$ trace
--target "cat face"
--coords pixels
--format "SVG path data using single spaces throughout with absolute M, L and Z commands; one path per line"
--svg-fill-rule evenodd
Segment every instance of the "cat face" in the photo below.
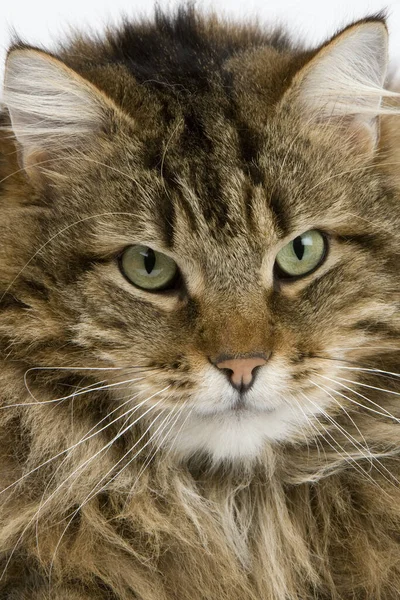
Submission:
M 344 32 L 300 71 L 278 101 L 268 108 L 254 89 L 254 74 L 243 77 L 243 64 L 236 61 L 226 67 L 231 86 L 217 77 L 199 97 L 132 86 L 130 114 L 60 63 L 36 51 L 15 50 L 16 64 L 10 59 L 6 99 L 32 189 L 40 199 L 29 211 L 27 233 L 23 240 L 13 233 L 16 261 L 13 286 L 20 301 L 30 307 L 21 338 L 37 345 L 36 363 L 73 365 L 78 354 L 82 367 L 104 367 L 109 397 L 148 410 L 153 440 L 185 458 L 204 454 L 214 462 L 253 460 L 261 456 L 267 443 L 303 443 L 328 427 L 336 415 L 355 406 L 348 392 L 358 373 L 345 369 L 372 363 L 377 347 L 390 349 L 393 343 L 399 273 L 394 254 L 400 240 L 393 227 L 399 215 L 393 191 L 374 163 L 376 128 L 373 107 L 359 114 L 335 113 L 328 102 L 314 107 L 311 90 L 324 88 L 329 70 L 337 66 L 337 50 L 365 54 L 366 36 L 382 43 L 383 25 L 374 23 L 359 26 L 359 34 Z M 70 122 L 62 135 L 74 138 L 60 149 L 63 141 L 48 123 L 57 119 L 56 112 L 27 128 L 23 117 L 28 110 L 13 78 L 17 69 L 28 72 L 25 80 L 40 87 L 48 70 L 70 104 L 60 115 Z M 33 62 L 41 77 L 33 82 Z M 81 121 L 74 120 L 73 102 Z
M 273 146 L 267 137 L 260 161 L 263 185 L 255 185 L 239 169 L 231 171 L 219 194 L 221 214 L 206 213 L 193 180 L 180 181 L 175 189 L 167 189 L 174 214 L 171 242 L 166 244 L 166 228 L 150 231 L 126 217 L 122 228 L 115 223 L 107 225 L 109 239 L 119 240 L 129 236 L 129 245 L 113 249 L 110 260 L 85 273 L 79 284 L 87 307 L 77 335 L 87 349 L 119 366 L 139 365 L 152 369 L 132 385 L 132 393 L 142 390 L 140 398 L 152 395 L 178 417 L 169 434 L 176 436 L 174 447 L 186 455 L 206 450 L 215 458 L 256 456 L 266 441 L 282 441 L 309 434 L 309 418 L 336 407 L 332 390 L 337 388 L 338 378 L 348 375 L 343 369 L 345 359 L 358 360 L 371 352 L 368 346 L 386 343 L 383 322 L 390 323 L 396 307 L 381 296 L 388 287 L 385 258 L 371 242 L 369 222 L 376 222 L 380 205 L 386 202 L 384 194 L 368 171 L 354 172 L 314 143 L 299 162 L 297 147 L 287 156 L 285 178 L 280 177 L 280 163 L 275 157 L 287 147 L 294 134 L 292 129 Z M 128 254 L 126 268 L 129 273 L 129 248 L 138 243 L 172 259 L 180 273 L 169 289 L 157 291 L 143 290 L 131 283 L 115 257 L 119 252 Z M 318 232 L 327 248 L 317 268 L 301 277 L 283 277 L 277 270 L 277 256 L 305 232 Z M 251 387 L 243 392 L 232 384 L 232 370 L 217 367 L 220 363 L 236 358 L 264 358 L 265 363 L 256 367 Z M 141 223 L 154 223 L 153 214 L 161 211 L 157 204 L 144 211 L 142 199 L 130 209 Z M 218 173 L 211 161 L 203 170 L 217 179 Z M 373 337 L 367 331 L 379 320 L 383 332 L 376 327 Z M 95 233 L 101 245 L 104 226 Z M 295 131 L 299 145 L 307 142 Z M 102 349 L 99 332 L 108 344 Z M 158 194 L 143 186 L 153 199 Z M 128 206 L 120 206 L 120 212 L 128 212 Z

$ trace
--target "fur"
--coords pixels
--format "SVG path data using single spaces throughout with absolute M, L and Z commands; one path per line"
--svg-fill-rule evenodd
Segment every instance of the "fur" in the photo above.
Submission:
M 396 93 L 384 87 L 386 31 L 381 15 L 353 24 L 317 49 L 302 49 L 278 32 L 202 16 L 189 8 L 172 15 L 157 13 L 155 20 L 124 24 L 101 39 L 77 35 L 53 54 L 18 43 L 10 50 L 6 67 L 0 148 L 0 363 L 1 399 L 0 414 L 0 597 L 10 600 L 400 600 L 399 372 L 400 130 Z M 173 257 L 182 275 L 177 289 L 153 294 L 133 286 L 120 272 L 118 259 L 125 247 L 138 243 Z M 325 262 L 311 275 L 289 282 L 278 279 L 273 268 L 278 251 L 310 228 L 322 230 L 330 242 Z M 215 363 L 221 354 L 240 356 L 259 351 L 271 352 L 240 409 L 234 409 L 239 397 Z

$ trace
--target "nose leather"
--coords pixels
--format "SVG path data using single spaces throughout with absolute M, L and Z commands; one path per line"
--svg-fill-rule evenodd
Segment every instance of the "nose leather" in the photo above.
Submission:
M 215 366 L 220 369 L 226 369 L 231 371 L 230 378 L 231 383 L 236 387 L 247 387 L 252 383 L 254 375 L 253 371 L 257 367 L 265 365 L 267 360 L 261 357 L 252 357 L 250 358 L 234 358 L 221 361 L 216 363 Z

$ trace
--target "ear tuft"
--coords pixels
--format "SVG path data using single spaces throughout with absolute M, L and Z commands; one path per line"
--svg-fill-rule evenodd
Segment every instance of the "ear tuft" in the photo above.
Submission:
M 24 156 L 34 153 L 72 147 L 83 141 L 88 135 L 101 131 L 105 124 L 106 114 L 110 108 L 116 109 L 115 105 L 98 89 L 60 61 L 42 51 L 31 49 L 15 49 L 10 52 L 6 62 L 3 101 L 9 112 L 13 131 L 22 148 Z
M 323 46 L 313 59 L 297 74 L 290 89 L 295 90 L 308 118 L 317 122 L 329 122 L 333 119 L 342 123 L 349 131 L 349 137 L 359 140 L 363 139 L 369 149 L 374 149 L 378 138 L 378 116 L 387 112 L 393 113 L 393 109 L 381 107 L 383 98 L 400 96 L 396 93 L 385 90 L 383 86 L 386 77 L 388 62 L 388 35 L 385 23 L 381 20 L 367 20 L 351 26 L 335 37 L 327 45 Z

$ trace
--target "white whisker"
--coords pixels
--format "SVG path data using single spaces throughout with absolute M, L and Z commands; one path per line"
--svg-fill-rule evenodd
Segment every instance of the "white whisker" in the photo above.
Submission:
M 386 453 L 372 453 L 368 446 L 367 442 L 365 440 L 364 436 L 362 436 L 366 445 L 365 449 L 360 443 L 361 448 L 367 450 L 370 461 L 372 466 L 377 469 L 386 480 L 391 484 L 393 484 L 393 479 L 396 484 L 400 485 L 399 481 L 393 474 L 379 459 L 380 458 L 388 457 Z M 343 397 L 350 400 L 348 397 L 335 390 L 324 384 L 324 386 L 331 390 L 335 393 L 339 393 Z M 380 470 L 381 468 L 388 473 L 391 479 L 387 478 Z M 325 390 L 321 386 L 320 390 L 325 391 L 333 400 L 334 399 L 332 395 L 326 390 Z M 358 432 L 362 435 L 359 429 L 354 422 L 352 418 L 351 420 L 356 427 Z M 359 443 L 356 439 L 351 436 L 358 445 Z M 380 468 L 378 468 L 374 462 L 377 462 Z M 311 382 L 318 386 L 315 382 Z M 343 410 L 345 410 L 343 406 Z M 348 414 L 346 410 L 346 414 Z
M 41 252 L 55 239 L 60 235 L 66 231 L 79 224 L 96 218 L 108 216 L 113 216 L 117 215 L 122 216 L 130 216 L 134 218 L 136 216 L 134 213 L 124 212 L 106 212 L 88 216 L 78 220 L 66 226 L 50 237 L 31 257 L 25 264 L 6 288 L 0 298 L 0 304 L 13 285 L 24 271 Z
M 400 419 L 396 418 L 394 415 L 378 404 L 360 393 L 339 381 L 337 381 L 334 379 L 315 373 L 315 376 L 322 377 L 320 378 L 326 379 L 336 384 L 338 384 L 342 387 L 350 391 L 375 406 L 381 410 L 376 410 L 362 404 L 358 402 L 353 399 L 348 398 L 348 400 L 354 403 L 367 410 L 385 417 L 388 417 L 394 420 L 398 423 L 400 423 Z
M 116 436 L 102 448 L 76 468 L 50 495 L 40 506 L 41 511 L 52 499 L 58 492 L 64 484 L 94 460 L 98 456 L 106 450 L 122 435 L 131 428 L 147 414 L 163 401 L 163 398 L 154 405 L 153 405 L 142 414 L 139 418 L 134 421 L 120 433 Z M 26 532 L 35 520 L 36 520 L 38 511 L 36 511 L 33 517 L 24 528 L 12 550 L 7 560 L 3 570 L 0 576 L 0 581 L 2 580 L 11 561 L 16 549 L 17 548 Z M 156 396 L 166 391 L 170 386 L 167 387 L 154 394 L 145 400 L 147 402 Z
M 327 464 L 328 460 L 326 454 L 325 449 L 322 444 L 321 445 L 318 438 L 321 436 L 321 433 L 304 410 L 297 398 L 293 395 L 290 397 L 296 402 L 297 406 L 302 413 L 307 423 L 316 431 L 317 435 L 314 439 L 317 448 L 319 461 L 321 458 L 321 448 L 325 456 L 325 461 Z M 302 428 L 303 434 L 307 443 L 308 453 L 310 452 L 309 447 L 309 441 Z
M 376 374 L 379 374 L 388 375 L 400 378 L 400 374 L 398 373 L 383 370 L 375 368 L 355 367 L 342 366 L 338 366 L 337 368 L 342 369 L 354 371 L 358 371 Z
M 370 385 L 360 382 L 352 380 L 349 380 L 345 378 L 339 377 L 336 378 L 340 381 L 345 381 L 349 383 L 353 383 L 353 384 L 357 385 L 378 391 L 398 396 L 400 396 L 400 393 L 382 388 Z
M 188 412 L 181 425 L 180 426 L 173 439 L 170 443 L 165 455 L 165 459 L 172 451 L 174 445 L 177 439 L 188 419 L 191 415 L 195 407 L 194 405 Z M 189 401 L 189 399 L 183 403 L 183 404 L 178 414 L 178 417 L 182 414 L 183 410 L 186 406 L 186 405 Z
M 319 389 L 330 397 L 339 407 L 346 415 L 353 425 L 360 436 L 365 445 L 360 444 L 360 447 L 364 449 L 368 454 L 369 460 L 372 455 L 367 442 L 363 434 L 357 425 L 354 420 L 346 409 L 330 392 L 319 385 L 315 382 L 310 379 L 308 381 L 314 385 Z M 348 432 L 347 432 L 354 441 L 358 444 L 360 443 Z
M 45 466 L 54 460 L 76 448 L 77 446 L 99 434 L 117 421 L 119 420 L 132 411 L 135 411 L 148 401 L 147 399 L 143 401 L 138 405 L 135 406 L 113 420 L 105 426 L 90 435 L 89 434 L 112 414 L 119 410 L 123 406 L 135 399 L 140 394 L 135 394 L 134 396 L 130 396 L 128 400 L 114 409 L 99 421 L 76 443 L 43 462 L 11 484 L 1 490 L 0 491 L 0 495 L 16 485 L 41 468 Z
M 360 455 L 360 450 L 348 436 L 347 432 L 327 413 L 323 410 L 309 398 L 301 392 L 302 396 L 327 418 L 330 423 L 353 445 L 358 452 L 355 456 L 346 451 L 346 449 L 338 442 L 327 428 L 319 421 L 320 424 L 331 439 L 348 458 L 342 457 L 352 467 L 364 477 L 365 477 L 376 487 L 386 495 L 390 497 L 384 489 L 372 478 L 370 474 L 359 465 L 357 459 Z M 361 457 L 366 458 L 364 454 L 361 451 Z M 327 441 L 325 437 L 325 442 L 330 443 Z M 333 449 L 337 452 L 337 449 Z M 329 444 L 332 448 L 331 444 Z
M 132 407 L 103 427 L 91 435 L 87 435 L 102 422 L 110 417 L 110 415 L 119 410 L 125 405 L 141 394 L 138 393 L 134 396 L 129 398 L 110 412 L 92 427 L 79 441 L 64 452 L 69 452 L 75 449 L 84 442 L 96 436 L 119 420 L 126 417 L 115 437 L 115 439 L 120 436 L 121 431 L 132 416 L 136 412 L 149 400 L 147 399 Z M 39 504 L 39 508 L 37 512 L 36 529 L 38 528 L 38 519 L 42 504 L 43 504 L 45 495 L 51 484 L 58 472 L 69 458 L 68 454 L 58 466 L 48 482 L 44 490 Z
M 102 386 L 88 388 L 89 386 L 85 387 L 80 391 L 75 391 L 67 396 L 61 397 L 47 401 L 42 402 L 36 399 L 34 395 L 30 391 L 27 387 L 27 390 L 35 401 L 34 403 L 22 403 L 22 406 L 41 404 L 48 404 L 56 402 L 60 402 L 96 391 L 100 391 L 120 386 L 129 383 L 131 383 L 143 380 L 146 377 L 141 377 L 139 378 L 133 378 L 125 380 L 115 383 L 109 384 Z M 18 403 L 12 406 L 20 406 Z M 1 408 L 7 408 L 5 407 L 0 407 Z
M 169 409 L 165 408 L 156 416 L 146 430 L 130 449 L 125 453 L 101 479 L 81 503 L 71 516 L 60 537 L 55 548 L 49 570 L 49 585 L 50 587 L 52 569 L 54 564 L 55 556 L 66 532 L 75 517 L 90 500 L 100 493 L 128 467 L 137 457 L 152 441 L 163 424 L 170 419 L 171 414 L 169 413 L 149 439 L 122 468 L 103 486 L 97 489 L 101 482 L 105 480 L 115 469 L 134 449 L 148 433 L 154 425 L 154 423 Z M 160 402 L 167 400 L 164 397 Z

